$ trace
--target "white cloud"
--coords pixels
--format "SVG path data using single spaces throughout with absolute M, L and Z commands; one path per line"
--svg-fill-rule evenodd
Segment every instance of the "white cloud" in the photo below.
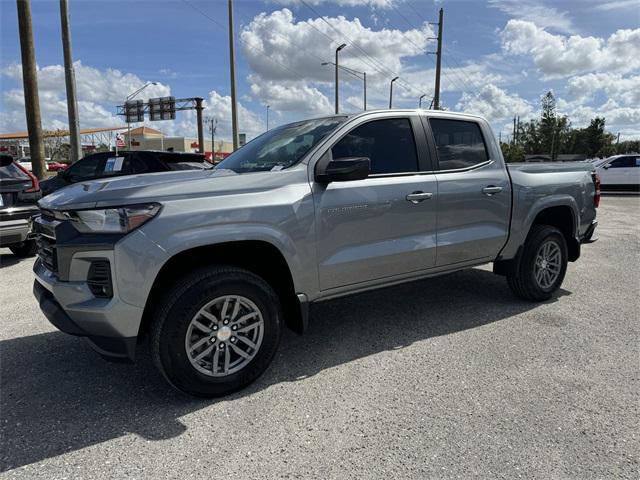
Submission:
M 530 55 L 534 63 L 547 78 L 560 78 L 599 70 L 604 71 L 629 72 L 640 67 L 640 28 L 634 30 L 626 29 L 617 31 L 608 38 L 556 35 L 549 33 L 532 22 L 520 20 L 510 20 L 500 34 L 503 49 L 509 54 L 518 55 Z
M 570 78 L 567 83 L 567 90 L 568 94 L 581 103 L 590 101 L 597 92 L 604 92 L 608 100 L 630 107 L 640 105 L 640 75 L 625 77 L 619 74 L 611 73 L 591 73 L 586 75 L 578 76 Z
M 492 84 L 487 84 L 481 88 L 477 94 L 463 93 L 455 109 L 469 113 L 478 114 L 484 116 L 490 122 L 495 124 L 505 120 L 514 116 L 520 116 L 524 118 L 528 118 L 532 116 L 534 112 L 533 106 L 528 102 L 516 94 L 509 94 L 504 90 Z
M 397 0 L 306 0 L 306 3 L 315 6 L 328 3 L 333 3 L 342 7 L 352 7 L 363 6 L 367 7 L 390 8 L 394 5 L 400 2 Z M 277 3 L 284 5 L 290 5 L 295 6 L 304 4 L 299 0 L 277 0 Z
M 508 15 L 515 18 L 528 20 L 543 28 L 548 28 L 565 33 L 575 33 L 575 28 L 571 19 L 567 11 L 561 12 L 553 7 L 548 6 L 536 0 L 489 0 L 489 6 L 496 8 Z
M 146 82 L 135 75 L 112 69 L 101 70 L 84 65 L 79 60 L 73 64 L 75 68 L 78 106 L 81 128 L 118 126 L 123 124 L 123 120 L 115 115 L 115 106 L 122 103 L 128 94 L 143 86 Z M 68 126 L 64 69 L 63 65 L 50 65 L 38 68 L 38 82 L 42 124 L 44 129 L 66 128 Z M 21 87 L 22 79 L 21 65 L 13 64 L 0 69 L 0 75 L 15 82 L 17 88 L 7 90 L 2 93 L 3 112 L 0 128 L 5 131 L 26 129 L 23 92 Z M 160 84 L 147 86 L 141 98 L 170 95 L 170 89 L 167 85 Z
M 324 19 L 318 18 L 298 21 L 287 8 L 257 15 L 241 32 L 241 45 L 243 54 L 253 73 L 247 76 L 252 94 L 264 104 L 270 104 L 274 112 L 283 112 L 288 119 L 329 114 L 333 112 L 333 96 L 334 66 L 321 63 L 334 61 L 335 49 L 339 43 L 335 38 L 348 44 L 340 53 L 340 64 L 359 72 L 367 72 L 368 95 L 372 98 L 388 96 L 388 82 L 395 72 L 402 71 L 406 59 L 425 53 L 435 32 L 427 24 L 406 31 L 384 28 L 377 31 L 365 26 L 356 18 L 350 20 L 342 16 Z M 341 70 L 340 75 L 341 99 L 346 111 L 357 111 L 362 101 L 351 102 L 349 97 L 359 95 L 362 89 L 362 80 Z
M 296 83 L 288 84 L 285 82 L 263 81 L 250 76 L 251 86 L 251 92 L 255 97 L 260 98 L 263 104 L 271 106 L 275 111 L 282 112 L 294 112 L 303 114 L 306 116 L 315 116 L 332 113 L 332 106 L 326 96 L 316 88 L 306 85 L 300 85 Z
M 616 0 L 612 1 L 603 2 L 601 1 L 594 4 L 593 7 L 595 10 L 604 11 L 616 10 L 618 9 L 635 8 L 636 10 L 640 9 L 640 0 Z

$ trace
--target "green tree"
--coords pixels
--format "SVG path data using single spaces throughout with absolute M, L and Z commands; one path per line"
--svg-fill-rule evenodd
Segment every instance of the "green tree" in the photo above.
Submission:
M 507 163 L 522 162 L 525 160 L 525 152 L 523 147 L 519 144 L 507 143 L 501 142 L 500 145 L 502 152 L 504 158 Z

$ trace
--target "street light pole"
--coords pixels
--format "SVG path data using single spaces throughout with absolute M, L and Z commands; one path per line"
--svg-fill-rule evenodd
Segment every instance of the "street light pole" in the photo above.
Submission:
M 233 0 L 228 0 L 228 17 L 229 29 L 228 27 L 229 38 L 230 80 L 232 120 L 233 150 L 237 150 L 239 145 L 238 128 L 237 103 L 236 96 L 235 64 L 234 30 L 233 9 Z
M 422 108 L 422 99 L 427 96 L 426 94 L 422 94 L 419 98 L 419 108 Z
M 340 65 L 336 67 L 349 73 L 357 78 L 362 79 L 364 83 L 363 96 L 364 103 L 363 104 L 363 109 L 366 110 L 367 102 L 367 87 L 366 72 L 359 72 L 350 68 Z M 324 62 L 320 64 L 323 66 L 332 65 L 336 66 L 335 62 Z M 362 75 L 362 77 L 359 76 Z
M 338 84 L 339 80 L 339 73 L 338 75 L 339 67 L 339 52 L 347 45 L 343 43 L 335 49 L 335 114 L 339 114 L 339 88 Z
M 125 106 L 125 113 L 127 113 L 126 104 L 150 85 L 157 85 L 157 82 L 147 82 L 141 87 L 130 94 L 126 97 Z M 127 124 L 128 146 L 128 150 L 131 151 L 131 133 L 130 124 L 128 116 L 126 116 Z
M 363 72 L 364 90 L 364 95 L 363 110 L 365 110 L 366 112 L 367 106 L 367 96 L 366 98 L 367 89 L 366 72 Z
M 268 132 L 269 128 L 269 115 L 270 105 L 267 105 L 266 108 L 266 129 Z
M 396 80 L 398 80 L 399 77 L 397 76 L 393 78 L 390 83 L 390 88 L 389 105 L 389 109 L 393 108 L 392 107 L 393 93 L 393 85 Z

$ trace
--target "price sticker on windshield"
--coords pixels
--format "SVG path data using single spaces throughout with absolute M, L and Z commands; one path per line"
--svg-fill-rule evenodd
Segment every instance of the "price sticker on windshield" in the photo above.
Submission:
M 107 172 L 118 172 L 122 170 L 123 163 L 124 159 L 124 157 L 113 157 L 108 159 L 107 158 L 104 171 Z

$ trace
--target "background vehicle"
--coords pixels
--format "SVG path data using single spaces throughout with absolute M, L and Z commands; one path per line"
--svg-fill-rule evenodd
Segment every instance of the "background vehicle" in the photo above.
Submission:
M 505 165 L 498 143 L 484 118 L 447 112 L 396 109 L 298 122 L 272 129 L 233 153 L 211 172 L 177 172 L 85 182 L 59 191 L 41 200 L 42 214 L 35 223 L 44 245 L 35 265 L 34 292 L 46 317 L 62 331 L 87 337 L 103 356 L 132 361 L 138 340 L 148 336 L 155 364 L 174 387 L 199 396 L 223 395 L 249 384 L 266 369 L 276 351 L 283 323 L 297 331 L 305 331 L 310 303 L 493 262 L 495 274 L 505 275 L 514 294 L 529 301 L 547 300 L 560 288 L 569 262 L 579 259 L 581 245 L 593 236 L 599 192 L 593 166 L 582 163 Z
M 49 160 L 44 161 L 46 162 L 47 171 L 52 172 L 56 172 L 61 170 L 65 170 L 68 166 L 69 165 L 55 161 Z
M 39 213 L 37 202 L 42 196 L 37 178 L 8 155 L 0 155 L 0 247 L 7 247 L 15 254 L 21 256 L 32 256 L 36 254 L 36 243 L 31 233 L 31 219 Z
M 44 196 L 56 190 L 74 183 L 100 178 L 147 173 L 177 170 L 194 170 L 212 169 L 211 164 L 207 162 L 202 154 L 153 151 L 124 151 L 117 154 L 113 152 L 102 152 L 86 156 L 64 170 L 58 172 L 57 176 L 40 182 Z
M 623 155 L 616 155 L 600 161 L 595 164 L 603 189 L 620 190 L 640 190 L 640 154 L 625 154 Z

